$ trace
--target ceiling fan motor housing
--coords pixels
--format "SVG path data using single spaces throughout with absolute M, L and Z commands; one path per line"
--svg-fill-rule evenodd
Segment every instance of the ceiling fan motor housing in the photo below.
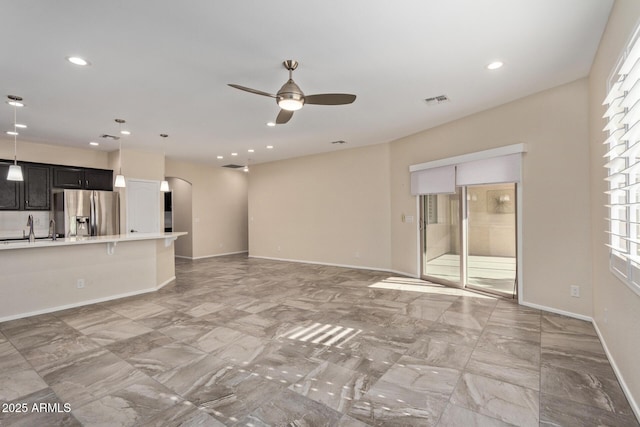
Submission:
M 277 102 L 280 108 L 290 111 L 295 111 L 300 109 L 304 104 L 304 95 L 296 83 L 290 78 L 280 89 L 277 94 Z

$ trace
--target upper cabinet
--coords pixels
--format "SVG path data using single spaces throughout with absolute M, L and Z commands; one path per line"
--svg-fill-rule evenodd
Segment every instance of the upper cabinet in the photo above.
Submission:
M 113 177 L 113 171 L 109 170 L 91 169 L 85 169 L 84 177 L 85 181 L 86 189 L 95 190 L 99 190 L 112 191 L 113 189 L 114 178 Z
M 23 164 L 24 186 L 24 210 L 49 210 L 50 206 L 51 190 L 51 169 L 48 165 L 38 164 Z
M 76 189 L 84 189 L 84 169 L 80 168 L 61 166 L 53 166 L 53 187 L 57 188 Z
M 64 166 L 53 166 L 53 188 L 77 189 L 100 190 L 113 191 L 113 173 L 111 170 L 93 169 L 81 168 Z
M 96 169 L 25 162 L 17 162 L 22 167 L 24 182 L 8 181 L 6 178 L 9 167 L 14 162 L 9 160 L 0 160 L 0 210 L 49 210 L 51 206 L 51 195 L 53 189 L 79 189 L 113 191 L 113 170 Z
M 22 182 L 10 181 L 6 179 L 8 173 L 9 167 L 14 162 L 0 160 L 0 210 L 21 210 Z

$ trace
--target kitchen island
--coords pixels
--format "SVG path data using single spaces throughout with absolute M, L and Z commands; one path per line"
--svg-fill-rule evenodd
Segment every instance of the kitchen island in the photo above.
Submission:
M 120 235 L 68 238 L 61 238 L 57 240 L 15 241 L 0 242 L 0 322 L 155 291 L 161 288 L 175 279 L 174 243 L 177 238 L 188 233 L 182 232 L 168 233 L 136 233 Z

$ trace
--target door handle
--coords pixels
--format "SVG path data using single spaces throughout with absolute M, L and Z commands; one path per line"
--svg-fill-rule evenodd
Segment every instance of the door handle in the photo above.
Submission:
M 419 230 L 423 231 L 425 227 L 424 223 L 424 219 L 422 218 L 420 218 L 419 221 Z

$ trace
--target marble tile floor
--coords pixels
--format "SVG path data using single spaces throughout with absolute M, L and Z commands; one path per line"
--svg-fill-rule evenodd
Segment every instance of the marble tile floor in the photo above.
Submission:
M 639 426 L 590 323 L 522 307 L 505 300 L 378 272 L 255 259 L 235 255 L 198 261 L 177 260 L 177 281 L 154 293 L 2 323 L 0 327 L 0 425 L 5 426 L 388 426 Z

